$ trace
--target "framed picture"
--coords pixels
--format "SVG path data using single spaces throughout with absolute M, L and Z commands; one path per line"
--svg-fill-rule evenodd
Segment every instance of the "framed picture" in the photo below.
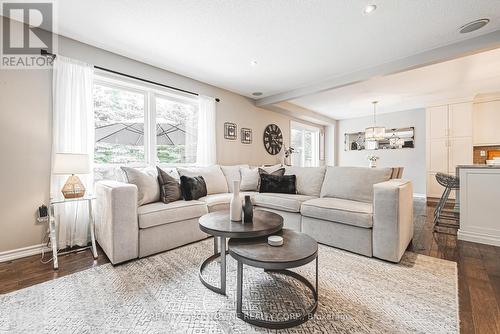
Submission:
M 236 140 L 237 138 L 237 126 L 235 123 L 225 122 L 224 125 L 224 138 L 230 140 Z
M 252 142 L 252 130 L 248 128 L 241 128 L 241 143 L 246 144 L 251 144 Z

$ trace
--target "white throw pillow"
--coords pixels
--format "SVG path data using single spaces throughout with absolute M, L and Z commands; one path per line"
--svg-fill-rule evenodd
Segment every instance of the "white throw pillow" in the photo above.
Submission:
M 253 168 L 243 167 L 241 168 L 240 169 L 241 178 L 240 189 L 242 191 L 257 191 L 258 186 L 260 177 L 259 175 L 258 168 Z
M 130 167 L 121 167 L 126 176 L 128 183 L 137 185 L 138 191 L 138 206 L 144 205 L 149 203 L 158 202 L 160 199 L 160 191 L 159 184 L 157 180 L 157 175 L 156 168 L 144 168 L 142 171 L 138 169 Z
M 228 187 L 226 179 L 219 165 L 213 165 L 215 166 L 201 167 L 192 167 L 188 168 L 180 167 L 176 168 L 181 176 L 185 176 L 192 177 L 201 176 L 204 178 L 207 188 L 207 194 L 210 195 L 210 194 L 227 193 L 228 191 Z
M 249 166 L 247 165 L 236 165 L 232 166 L 220 166 L 221 169 L 226 179 L 228 187 L 229 192 L 233 193 L 234 192 L 233 185 L 233 181 L 241 181 L 240 167 L 241 168 L 249 168 Z

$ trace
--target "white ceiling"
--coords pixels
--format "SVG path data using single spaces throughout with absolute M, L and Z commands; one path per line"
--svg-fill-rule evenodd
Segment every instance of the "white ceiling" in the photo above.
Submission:
M 500 0 L 494 0 L 250 0 L 181 0 L 57 0 L 58 12 L 58 32 L 65 36 L 251 97 L 251 92 L 262 91 L 265 97 L 307 85 L 333 77 L 413 55 L 426 50 L 456 42 L 500 29 Z M 490 18 L 491 22 L 485 28 L 467 35 L 460 35 L 457 30 L 465 23 L 484 17 Z M 368 3 L 376 3 L 379 9 L 369 15 L 363 15 L 363 8 Z M 257 60 L 257 66 L 249 65 L 252 60 Z
M 486 52 L 383 77 L 374 78 L 363 82 L 289 101 L 300 106 L 317 112 L 335 119 L 342 119 L 359 117 L 369 115 L 373 113 L 372 101 L 378 101 L 377 113 L 385 113 L 426 107 L 433 104 L 462 99 L 472 99 L 476 94 L 495 92 L 500 92 L 500 49 Z

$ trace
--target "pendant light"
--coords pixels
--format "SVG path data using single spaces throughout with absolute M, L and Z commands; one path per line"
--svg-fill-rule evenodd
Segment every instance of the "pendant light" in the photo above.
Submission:
M 374 116 L 373 126 L 371 127 L 367 127 L 365 130 L 365 140 L 381 140 L 385 139 L 385 127 L 377 126 L 376 123 L 376 106 L 378 102 L 379 101 L 373 101 L 372 104 L 373 104 Z

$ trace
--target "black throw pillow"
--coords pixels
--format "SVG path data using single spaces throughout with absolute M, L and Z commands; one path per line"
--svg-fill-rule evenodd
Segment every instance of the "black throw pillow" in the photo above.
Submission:
M 185 200 L 189 201 L 190 200 L 196 200 L 207 195 L 207 189 L 205 180 L 202 176 L 192 177 L 188 177 L 183 175 L 180 179 L 181 181 L 181 186 L 182 194 Z
M 171 176 L 167 173 L 158 167 L 157 166 L 158 176 L 158 180 L 160 188 L 160 200 L 164 203 L 168 204 L 168 203 L 176 201 L 182 199 L 182 195 L 181 186 L 178 180 Z
M 279 176 L 267 174 L 262 174 L 260 177 L 260 184 L 259 193 L 277 193 L 296 194 L 296 175 L 291 175 Z

